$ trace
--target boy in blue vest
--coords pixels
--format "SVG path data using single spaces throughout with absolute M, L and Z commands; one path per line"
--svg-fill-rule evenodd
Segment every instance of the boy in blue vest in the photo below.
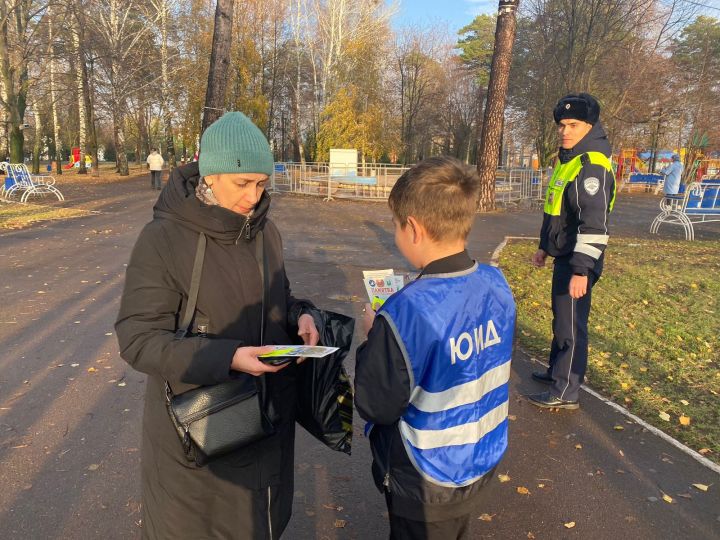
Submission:
M 436 157 L 425 160 L 401 176 L 391 191 L 389 202 L 395 229 L 395 242 L 402 255 L 421 272 L 418 278 L 394 295 L 374 314 L 368 304 L 365 309 L 364 329 L 369 337 L 357 350 L 355 377 L 355 401 L 359 414 L 367 421 L 373 458 L 372 472 L 377 486 L 386 496 L 392 540 L 469 538 L 473 514 L 479 511 L 481 489 L 490 479 L 507 446 L 508 384 L 515 318 L 515 304 L 507 282 L 499 270 L 473 261 L 466 251 L 466 240 L 474 220 L 479 187 L 477 172 L 452 157 Z

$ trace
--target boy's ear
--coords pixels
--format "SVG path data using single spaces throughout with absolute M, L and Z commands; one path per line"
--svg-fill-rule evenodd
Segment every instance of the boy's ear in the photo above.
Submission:
M 413 234 L 413 243 L 417 244 L 423 239 L 426 233 L 424 228 L 413 216 L 408 216 L 406 226 L 410 226 Z

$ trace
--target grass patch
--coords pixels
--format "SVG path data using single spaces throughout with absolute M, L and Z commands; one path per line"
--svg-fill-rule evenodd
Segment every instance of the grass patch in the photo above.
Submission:
M 716 462 L 720 462 L 720 355 L 718 351 L 720 331 L 720 241 L 661 241 L 633 238 L 613 238 L 608 249 L 603 276 L 593 290 L 593 304 L 589 324 L 589 358 L 586 384 L 623 405 L 635 414 Z M 533 269 L 528 260 L 536 248 L 536 242 L 510 242 L 501 254 L 500 264 L 513 290 L 518 306 L 518 338 L 524 349 L 546 360 L 552 338 L 550 297 L 552 265 L 543 270 Z
M 40 221 L 65 219 L 88 215 L 87 211 L 68 208 L 44 206 L 33 204 L 7 203 L 0 203 L 0 229 L 18 229 Z

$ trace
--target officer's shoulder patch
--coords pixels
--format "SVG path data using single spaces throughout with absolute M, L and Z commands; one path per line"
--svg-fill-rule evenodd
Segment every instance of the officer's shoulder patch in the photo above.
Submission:
M 600 183 L 599 179 L 595 177 L 589 177 L 584 180 L 583 185 L 584 189 L 589 195 L 593 196 L 599 191 Z

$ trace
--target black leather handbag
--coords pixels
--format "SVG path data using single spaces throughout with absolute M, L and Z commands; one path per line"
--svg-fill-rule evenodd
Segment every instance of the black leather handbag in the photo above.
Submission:
M 180 439 L 187 459 L 201 467 L 213 459 L 251 444 L 274 434 L 275 430 L 273 423 L 264 406 L 265 376 L 256 377 L 241 373 L 237 379 L 215 385 L 203 386 L 175 395 L 166 380 L 165 385 L 167 409 Z M 187 305 L 175 339 L 185 339 L 188 335 L 195 310 L 206 243 L 205 235 L 200 233 L 193 269 Z M 262 277 L 263 289 L 261 336 L 261 345 L 263 342 L 268 289 L 267 261 L 263 249 L 262 230 L 256 239 L 258 263 Z

